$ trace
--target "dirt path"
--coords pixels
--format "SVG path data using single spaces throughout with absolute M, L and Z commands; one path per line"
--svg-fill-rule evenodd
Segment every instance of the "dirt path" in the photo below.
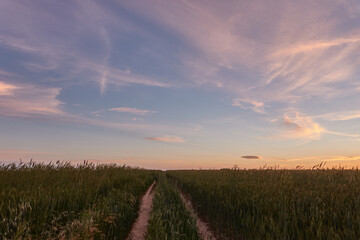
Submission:
M 142 198 L 140 205 L 139 215 L 132 227 L 131 231 L 129 235 L 126 239 L 127 240 L 145 240 L 145 236 L 147 231 L 148 223 L 152 206 L 153 199 L 154 195 L 153 188 L 156 182 L 154 181 L 148 189 Z
M 214 235 L 210 230 L 207 223 L 206 223 L 200 219 L 192 205 L 192 204 L 188 197 L 186 197 L 179 189 L 179 193 L 187 208 L 190 212 L 193 218 L 197 219 L 196 225 L 198 229 L 198 231 L 203 238 L 205 240 L 216 240 L 215 236 Z

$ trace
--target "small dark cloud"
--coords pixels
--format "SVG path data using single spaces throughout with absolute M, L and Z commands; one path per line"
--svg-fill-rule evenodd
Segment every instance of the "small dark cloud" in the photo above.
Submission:
M 246 156 L 242 156 L 242 158 L 249 159 L 262 159 L 262 157 L 260 156 L 255 156 L 250 155 Z

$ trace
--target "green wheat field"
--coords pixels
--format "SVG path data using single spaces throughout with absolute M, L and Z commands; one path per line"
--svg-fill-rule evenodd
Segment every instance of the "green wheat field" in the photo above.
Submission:
M 232 169 L 216 170 L 180 170 L 168 171 L 150 170 L 112 165 L 98 165 L 86 163 L 75 166 L 68 163 L 40 164 L 31 162 L 18 165 L 13 164 L 0 166 L 0 239 L 127 239 L 133 224 L 138 217 L 141 198 L 152 183 L 156 180 L 153 202 L 148 223 L 145 239 L 202 239 L 196 225 L 196 220 L 186 207 L 180 196 L 180 192 L 188 196 L 200 218 L 207 222 L 216 239 L 360 239 L 360 173 L 358 169 L 347 170 L 343 169 L 326 169 L 320 166 L 310 170 L 293 170 L 271 169 L 247 170 Z

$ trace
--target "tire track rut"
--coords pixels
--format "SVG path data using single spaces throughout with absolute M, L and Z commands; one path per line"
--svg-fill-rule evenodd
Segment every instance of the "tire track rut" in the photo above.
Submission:
M 150 216 L 150 213 L 152 209 L 153 198 L 154 196 L 154 191 L 153 191 L 156 181 L 154 181 L 150 186 L 142 198 L 140 205 L 139 215 L 135 222 L 134 223 L 130 232 L 126 240 L 145 240 L 146 232 L 147 232 L 148 224 Z

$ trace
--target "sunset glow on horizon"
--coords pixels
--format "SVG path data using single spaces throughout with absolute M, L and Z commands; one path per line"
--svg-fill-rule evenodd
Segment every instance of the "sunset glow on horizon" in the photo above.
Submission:
M 3 0 L 0 4 L 0 162 L 8 163 L 33 160 L 39 162 L 59 161 L 109 163 L 159 169 L 232 168 L 235 164 L 240 168 L 257 168 L 265 166 L 277 166 L 291 168 L 298 166 L 310 167 L 323 162 L 328 166 L 357 167 L 360 163 L 360 2 L 356 0 L 294 1 L 290 0 L 222 1 L 183 0 L 177 1 L 156 0 L 64 1 L 23 1 Z

